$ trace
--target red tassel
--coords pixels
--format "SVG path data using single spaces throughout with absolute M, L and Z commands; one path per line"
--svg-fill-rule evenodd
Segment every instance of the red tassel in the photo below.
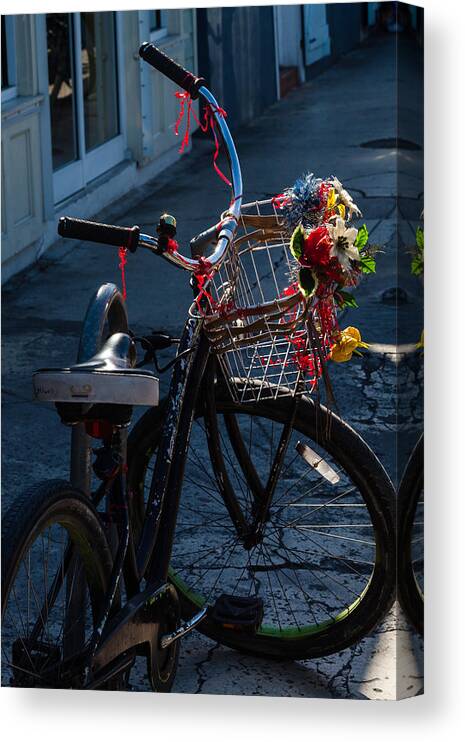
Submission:
M 178 153 L 182 154 L 184 150 L 188 145 L 189 141 L 190 119 L 192 107 L 192 99 L 189 93 L 176 91 L 175 96 L 180 101 L 180 107 L 178 116 L 174 130 L 176 136 L 179 136 L 179 129 L 185 114 L 186 102 L 187 104 L 187 110 L 186 127 Z

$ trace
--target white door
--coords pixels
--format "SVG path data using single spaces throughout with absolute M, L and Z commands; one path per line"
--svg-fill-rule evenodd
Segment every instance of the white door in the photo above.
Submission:
M 302 10 L 300 5 L 277 5 L 275 8 L 275 19 L 277 31 L 278 63 L 280 67 L 295 67 L 298 69 L 300 82 L 304 82 L 304 70 L 302 48 Z
M 308 4 L 304 6 L 304 36 L 305 64 L 310 65 L 322 58 L 330 54 L 330 43 L 329 30 L 326 18 L 326 4 Z
M 46 14 L 46 18 L 53 171 L 54 202 L 60 202 L 112 167 L 124 158 L 124 139 L 121 126 L 121 94 L 118 70 L 118 14 L 110 12 L 80 13 Z

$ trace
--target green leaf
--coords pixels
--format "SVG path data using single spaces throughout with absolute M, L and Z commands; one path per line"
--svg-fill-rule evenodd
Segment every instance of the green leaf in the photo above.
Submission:
M 411 271 L 413 275 L 418 276 L 422 276 L 424 272 L 424 261 L 422 253 L 418 253 L 413 257 L 411 264 Z
M 290 249 L 292 254 L 297 261 L 300 261 L 304 251 L 305 232 L 302 225 L 298 225 L 294 231 L 291 238 L 290 243 Z
M 301 291 L 303 295 L 307 298 L 311 297 L 317 288 L 318 282 L 312 270 L 308 268 L 301 268 L 299 271 L 299 286 Z
M 424 231 L 419 227 L 417 227 L 416 232 L 416 239 L 417 251 L 414 256 L 411 263 L 411 271 L 413 275 L 418 276 L 422 276 L 424 272 Z
M 351 293 L 342 290 L 338 290 L 335 295 L 338 304 L 341 309 L 347 307 L 357 308 L 358 305 L 354 297 Z
M 365 246 L 368 240 L 369 234 L 365 223 L 358 231 L 358 233 L 354 243 L 356 247 L 357 247 L 359 251 Z
M 375 273 L 376 271 L 376 262 L 373 256 L 369 255 L 361 255 L 360 260 L 360 264 L 362 273 L 366 274 Z

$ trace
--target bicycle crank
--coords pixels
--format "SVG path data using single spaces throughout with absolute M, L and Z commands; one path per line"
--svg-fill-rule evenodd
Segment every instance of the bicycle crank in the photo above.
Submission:
M 178 597 L 175 588 L 168 583 L 156 589 L 150 587 L 130 600 L 113 616 L 105 627 L 98 647 L 92 659 L 91 673 L 87 683 L 88 688 L 99 687 L 104 682 L 130 664 L 131 656 L 142 655 L 147 658 L 148 675 L 154 690 L 166 691 L 173 682 L 177 660 L 177 652 L 160 646 L 160 638 L 175 631 L 179 625 L 180 614 Z
M 187 621 L 186 621 L 173 631 L 160 637 L 160 645 L 161 649 L 165 649 L 173 643 L 197 627 L 200 622 L 206 617 L 208 610 L 207 606 L 200 611 Z

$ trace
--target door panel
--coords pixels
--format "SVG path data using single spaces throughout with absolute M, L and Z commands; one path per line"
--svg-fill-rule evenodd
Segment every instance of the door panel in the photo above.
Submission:
M 304 6 L 304 38 L 305 64 L 309 65 L 313 64 L 320 59 L 330 54 L 330 43 L 329 30 L 326 17 L 326 4 L 308 4 Z
M 54 13 L 46 15 L 47 49 L 48 63 L 49 97 L 51 117 L 52 155 L 53 170 L 57 170 L 78 159 L 78 146 L 76 120 L 76 108 L 74 76 L 73 43 L 73 23 L 71 14 L 62 14 Z

